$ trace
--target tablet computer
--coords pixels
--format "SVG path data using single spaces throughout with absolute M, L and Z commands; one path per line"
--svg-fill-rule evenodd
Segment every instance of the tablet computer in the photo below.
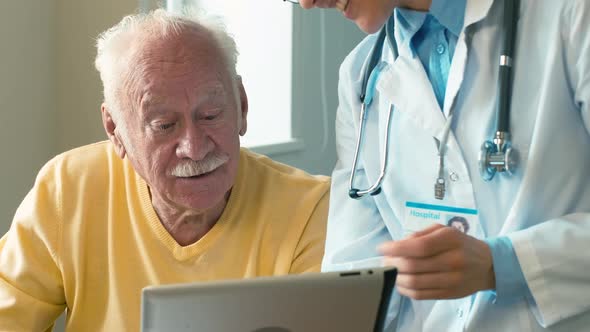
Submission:
M 144 288 L 142 292 L 141 317 L 141 332 L 163 331 L 244 332 L 322 332 L 330 331 L 349 332 L 382 331 L 396 277 L 396 270 L 392 268 L 375 268 L 349 271 L 317 273 L 233 280 L 152 286 Z

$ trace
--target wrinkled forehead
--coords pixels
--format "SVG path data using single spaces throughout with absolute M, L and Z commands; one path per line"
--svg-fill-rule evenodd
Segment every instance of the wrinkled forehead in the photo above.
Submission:
M 168 93 L 158 87 L 150 86 L 146 87 L 141 94 L 138 102 L 141 110 L 159 110 L 167 106 L 177 104 L 180 100 L 185 99 L 190 105 L 191 101 L 201 104 L 206 104 L 213 103 L 217 105 L 224 105 L 230 102 L 233 97 L 231 91 L 228 91 L 226 87 L 218 82 L 212 81 L 197 88 L 185 87 L 177 90 L 178 93 Z
M 149 104 L 162 102 L 162 99 L 182 90 L 186 94 L 194 95 L 197 90 L 199 94 L 214 97 L 232 98 L 234 87 L 234 81 L 230 72 L 225 64 L 218 45 L 209 33 L 203 31 L 195 30 L 171 36 L 161 36 L 147 35 L 143 38 L 138 38 L 139 42 L 132 46 L 132 55 L 129 59 L 128 73 L 124 89 L 126 90 L 132 101 L 143 103 L 144 97 L 150 96 Z
M 134 39 L 130 48 L 130 65 L 147 66 L 153 66 L 171 64 L 184 64 L 182 63 L 197 65 L 201 63 L 208 66 L 215 65 L 222 67 L 225 65 L 223 58 L 223 54 L 217 42 L 209 32 L 203 29 L 189 27 L 177 32 L 173 31 L 166 33 L 153 33 L 149 30 L 140 33 L 138 37 Z

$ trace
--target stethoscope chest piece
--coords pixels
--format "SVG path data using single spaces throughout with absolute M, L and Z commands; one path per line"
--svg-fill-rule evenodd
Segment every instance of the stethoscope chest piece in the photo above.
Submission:
M 479 155 L 479 170 L 482 177 L 485 181 L 489 181 L 498 173 L 512 175 L 517 166 L 518 159 L 517 152 L 511 147 L 509 127 L 512 81 L 512 69 L 517 20 L 516 13 L 520 12 L 520 0 L 504 0 L 503 40 L 499 62 L 497 105 L 497 124 L 493 141 L 489 140 L 483 143 Z M 367 118 L 369 106 L 373 98 L 377 79 L 382 68 L 380 64 L 384 43 L 388 37 L 394 60 L 398 55 L 396 43 L 389 31 L 393 31 L 394 19 L 390 18 L 379 34 L 370 55 L 368 63 L 364 70 L 360 96 L 361 108 L 359 118 L 359 127 L 356 146 L 349 181 L 349 197 L 357 200 L 367 195 L 378 195 L 381 191 L 381 185 L 384 179 L 387 167 L 390 136 L 389 130 L 392 120 L 393 104 L 390 104 L 384 136 L 384 142 L 379 175 L 370 187 L 363 189 L 355 188 L 355 176 Z M 434 187 L 434 198 L 440 200 L 444 199 L 446 190 L 444 171 L 444 145 L 437 140 L 437 145 L 439 152 L 439 171 Z M 450 117 L 447 123 L 450 127 Z
M 509 128 L 512 76 L 511 71 L 517 21 L 516 16 L 520 7 L 520 0 L 506 0 L 504 3 L 504 38 L 500 57 L 498 99 L 498 108 L 497 127 L 493 141 L 485 141 L 482 145 L 479 156 L 479 171 L 484 181 L 490 181 L 494 176 L 498 172 L 512 175 L 517 166 L 518 158 L 516 151 L 512 150 L 510 139 Z
M 482 145 L 479 156 L 479 171 L 484 181 L 490 181 L 497 172 L 504 172 L 510 175 L 512 175 L 518 163 L 518 157 L 516 151 L 508 144 L 499 143 L 495 139 L 496 143 L 489 141 L 485 141 Z

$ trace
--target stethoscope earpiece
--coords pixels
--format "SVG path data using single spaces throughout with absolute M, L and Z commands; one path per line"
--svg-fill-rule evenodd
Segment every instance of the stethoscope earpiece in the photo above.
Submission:
M 358 193 L 359 190 L 355 188 L 349 190 L 349 197 L 353 199 L 358 199 L 362 197 Z
M 349 190 L 349 197 L 353 199 L 359 199 L 363 197 L 364 195 L 359 194 L 360 189 L 353 188 Z M 381 193 L 381 187 L 377 187 L 374 191 L 367 192 L 372 196 L 373 196 L 377 195 Z

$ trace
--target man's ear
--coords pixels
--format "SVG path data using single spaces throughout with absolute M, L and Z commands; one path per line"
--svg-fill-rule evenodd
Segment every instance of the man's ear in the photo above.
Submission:
M 118 156 L 122 159 L 126 156 L 126 151 L 124 146 L 117 132 L 117 126 L 111 114 L 104 102 L 101 107 L 101 111 L 103 126 L 109 139 L 113 145 Z
M 239 123 L 240 127 L 239 130 L 239 135 L 244 136 L 247 130 L 247 123 L 248 105 L 248 101 L 244 86 L 243 85 L 242 81 L 241 76 L 238 75 L 237 80 L 239 81 L 237 82 L 239 93 L 240 98 L 241 114 L 241 120 Z

